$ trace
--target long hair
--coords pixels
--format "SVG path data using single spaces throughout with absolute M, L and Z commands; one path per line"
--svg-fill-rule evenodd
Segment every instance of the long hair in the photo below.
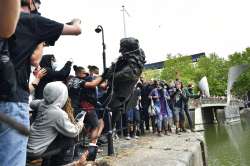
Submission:
M 63 110 L 67 113 L 70 120 L 73 124 L 76 124 L 76 122 L 74 118 L 74 114 L 73 109 L 71 104 L 71 100 L 68 96 L 68 98 L 63 108 Z

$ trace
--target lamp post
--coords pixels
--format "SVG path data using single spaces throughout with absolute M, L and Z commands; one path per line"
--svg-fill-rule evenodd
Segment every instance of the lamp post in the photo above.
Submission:
M 106 68 L 106 52 L 105 54 L 106 46 L 104 40 L 104 31 L 102 26 L 100 25 L 99 24 L 95 30 L 96 33 L 98 33 L 102 32 L 102 44 L 103 50 L 102 54 L 103 58 L 103 70 L 107 69 Z
M 108 128 L 108 133 L 107 137 L 108 143 L 108 155 L 110 156 L 114 155 L 113 140 L 112 135 L 113 133 L 111 121 L 111 116 L 110 114 L 106 109 L 105 107 L 105 112 L 107 112 Z M 102 42 L 103 50 L 102 54 L 103 58 L 103 71 L 105 71 L 106 67 L 106 52 L 105 54 L 106 46 L 104 40 L 104 31 L 102 26 L 100 25 L 99 24 L 95 30 L 96 33 L 98 33 L 102 32 Z

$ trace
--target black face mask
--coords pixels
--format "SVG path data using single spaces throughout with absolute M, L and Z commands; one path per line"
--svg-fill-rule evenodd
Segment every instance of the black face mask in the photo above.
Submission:
M 30 12 L 32 13 L 30 14 L 34 14 L 41 15 L 41 13 L 36 10 L 34 10 Z

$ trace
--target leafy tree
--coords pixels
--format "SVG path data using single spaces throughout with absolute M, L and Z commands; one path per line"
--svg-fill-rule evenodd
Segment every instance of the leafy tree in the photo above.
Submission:
M 198 83 L 202 77 L 207 76 L 210 89 L 210 94 L 212 95 L 221 96 L 225 94 L 226 87 L 227 83 L 227 68 L 228 70 L 227 64 L 226 64 L 224 59 L 219 57 L 215 54 L 211 54 L 207 57 L 204 57 L 200 59 L 197 63 L 193 63 L 191 58 L 189 57 L 191 56 L 184 56 L 180 55 L 172 57 L 169 56 L 167 62 L 166 60 L 165 66 L 161 75 L 161 78 L 167 80 L 173 80 L 179 77 L 183 82 L 186 86 L 189 82 L 197 83 L 198 85 Z
M 151 79 L 155 80 L 159 80 L 160 78 L 160 76 L 161 70 L 156 70 L 148 69 L 149 70 L 145 70 L 143 73 L 143 76 L 145 80 L 153 80 Z
M 145 78 L 149 80 L 152 79 L 157 79 L 161 78 L 163 80 L 168 80 L 166 81 L 174 80 L 177 78 L 181 79 L 186 86 L 188 82 L 198 83 L 202 77 L 206 76 L 208 80 L 211 95 L 220 96 L 224 95 L 227 88 L 227 84 L 228 74 L 229 68 L 236 65 L 245 64 L 250 64 L 250 48 L 246 48 L 242 53 L 237 52 L 229 56 L 227 61 L 214 53 L 209 55 L 210 56 L 200 58 L 197 63 L 193 63 L 190 56 L 184 56 L 180 54 L 176 56 L 167 55 L 167 59 L 164 68 L 161 73 L 159 70 L 146 70 L 144 73 Z M 250 89 L 250 68 L 245 72 L 243 73 L 235 83 L 233 88 L 232 93 L 238 96 L 241 96 L 247 93 Z
M 221 96 L 225 95 L 225 91 L 227 87 L 227 77 L 228 67 L 226 61 L 222 58 L 215 54 L 211 54 L 207 57 L 204 57 L 200 59 L 199 60 L 196 67 L 195 80 L 195 82 L 199 82 L 200 79 L 205 76 L 207 77 L 209 86 L 211 96 L 212 95 Z
M 193 81 L 195 69 L 193 64 L 192 63 L 192 59 L 188 56 L 183 56 L 179 54 L 178 56 L 173 56 L 175 57 L 168 56 L 168 60 L 165 62 L 165 66 L 161 74 L 161 79 L 166 80 L 174 80 L 178 78 L 182 80 L 184 84 L 186 84 L 192 81 Z
M 249 69 L 240 75 L 240 76 L 235 83 L 232 90 L 232 93 L 237 96 L 241 96 L 245 95 L 249 90 L 250 92 L 250 68 L 247 68 Z M 237 52 L 229 56 L 229 61 L 227 62 L 229 67 L 242 64 L 250 64 L 250 48 L 246 48 L 246 50 L 241 53 Z

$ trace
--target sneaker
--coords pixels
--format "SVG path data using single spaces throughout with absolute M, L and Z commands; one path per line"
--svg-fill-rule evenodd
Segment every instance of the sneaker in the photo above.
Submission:
M 131 140 L 131 138 L 132 137 L 128 136 L 127 135 L 126 140 Z
M 186 133 L 188 131 L 184 128 L 182 128 L 182 132 Z
M 163 136 L 161 132 L 159 132 L 158 135 L 160 137 L 162 137 Z
M 113 134 L 113 140 L 119 140 L 119 136 L 117 134 Z
M 100 153 L 104 151 L 103 149 L 99 148 L 98 149 L 97 153 Z
M 167 136 L 169 136 L 171 135 L 167 132 L 169 131 L 165 131 L 165 133 L 163 133 Z
M 176 129 L 176 134 L 179 135 L 180 135 L 180 133 L 179 129 Z
M 169 129 L 170 134 L 171 133 L 173 133 L 172 130 L 171 126 Z
M 139 136 L 134 136 L 135 139 L 139 139 Z

